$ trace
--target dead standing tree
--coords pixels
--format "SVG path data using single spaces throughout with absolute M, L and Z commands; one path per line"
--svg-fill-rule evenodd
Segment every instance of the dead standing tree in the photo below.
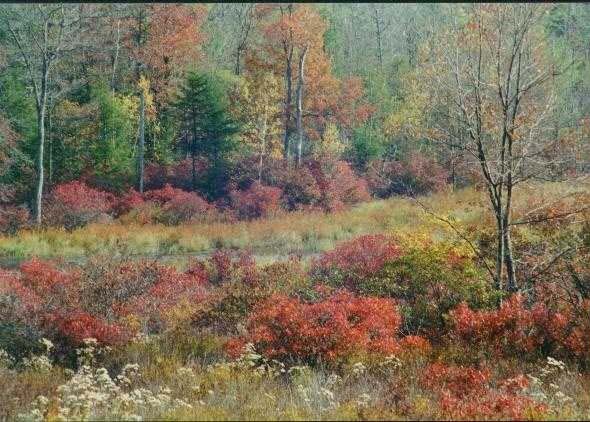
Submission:
M 428 85 L 430 111 L 440 116 L 428 130 L 429 137 L 449 147 L 459 149 L 471 156 L 471 164 L 477 167 L 489 198 L 490 205 L 495 217 L 497 238 L 495 280 L 498 288 L 506 287 L 510 292 L 519 289 L 511 235 L 513 201 L 517 184 L 544 177 L 559 167 L 559 140 L 552 136 L 550 123 L 553 100 L 550 83 L 558 73 L 544 55 L 543 37 L 537 25 L 546 8 L 542 4 L 499 4 L 468 6 L 466 23 L 454 25 L 430 46 L 425 64 L 425 81 Z

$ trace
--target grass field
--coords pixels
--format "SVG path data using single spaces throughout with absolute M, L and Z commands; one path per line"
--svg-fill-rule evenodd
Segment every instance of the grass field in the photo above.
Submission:
M 26 260 L 34 256 L 75 262 L 62 270 L 35 260 L 15 272 L 0 272 L 0 314 L 0 420 L 164 419 L 169 420 L 296 420 L 535 419 L 590 419 L 590 379 L 584 345 L 590 330 L 570 314 L 548 317 L 550 321 L 568 317 L 568 330 L 580 330 L 582 344 L 572 356 L 567 340 L 547 354 L 538 347 L 527 350 L 526 341 L 538 341 L 539 323 L 529 305 L 507 300 L 498 311 L 494 298 L 500 297 L 452 228 L 432 215 L 444 218 L 470 237 L 472 230 L 490 223 L 485 194 L 471 188 L 417 199 L 399 198 L 365 203 L 337 214 L 293 213 L 267 220 L 172 227 L 160 225 L 129 226 L 117 222 L 91 225 L 68 232 L 61 230 L 26 231 L 0 240 L 0 256 L 5 260 Z M 362 234 L 393 234 L 400 243 L 389 251 L 393 264 L 356 278 L 361 298 L 333 304 L 324 286 L 340 286 L 343 272 L 317 273 L 317 263 L 307 261 L 300 264 L 286 262 L 288 255 L 332 257 L 344 272 L 349 260 L 377 258 L 372 250 L 357 249 L 347 256 L 342 248 L 330 255 L 321 255 Z M 587 192 L 587 185 L 546 184 L 521 190 L 514 218 L 522 217 L 541 205 L 576 192 Z M 389 345 L 390 354 L 376 353 L 366 344 L 384 333 L 370 327 L 367 341 L 354 327 L 355 318 L 363 318 L 363 309 L 383 309 L 366 315 L 367 324 L 402 324 Z M 254 268 L 247 262 L 229 260 L 223 276 L 220 261 L 207 258 L 203 267 L 191 267 L 183 255 L 205 254 L 223 248 L 251 251 L 257 260 Z M 477 324 L 488 336 L 470 344 L 476 334 L 462 338 L 452 310 L 464 299 L 476 310 L 464 311 L 463 324 Z M 351 311 L 346 327 L 336 326 L 324 337 L 296 330 L 316 330 L 344 309 Z M 282 325 L 302 343 L 269 347 L 288 338 L 261 340 L 255 336 Z M 546 240 L 538 229 L 523 227 L 518 235 L 534 246 Z M 115 326 L 134 335 L 109 340 L 105 333 Z M 232 355 L 228 345 L 238 338 L 248 345 L 239 355 Z M 381 248 L 385 238 L 369 237 L 365 248 Z M 66 324 L 60 308 L 74 315 L 91 315 Z M 317 347 L 318 359 L 306 357 L 308 347 Z M 130 265 L 127 255 L 150 257 Z M 207 279 L 191 286 L 194 275 Z M 18 358 L 2 349 L 23 352 Z M 122 303 L 132 311 L 118 313 Z M 283 314 L 283 302 L 292 314 Z M 393 311 L 392 319 L 380 320 Z

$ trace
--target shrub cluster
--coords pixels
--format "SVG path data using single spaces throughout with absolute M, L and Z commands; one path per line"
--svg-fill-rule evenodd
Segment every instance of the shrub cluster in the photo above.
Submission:
M 86 338 L 94 338 L 104 344 L 115 344 L 130 340 L 138 331 L 145 334 L 157 332 L 167 327 L 169 310 L 185 301 L 193 303 L 203 300 L 205 293 L 204 286 L 208 283 L 209 275 L 206 271 L 193 268 L 185 272 L 179 272 L 170 267 L 151 262 L 113 262 L 103 257 L 94 260 L 77 269 L 63 270 L 48 262 L 35 259 L 23 263 L 17 272 L 4 271 L 0 272 L 0 302 L 3 306 L 0 314 L 3 322 L 13 327 L 27 327 L 21 331 L 36 337 L 44 336 L 60 345 L 64 351 L 70 351 Z
M 30 221 L 30 212 L 25 206 L 16 206 L 8 205 L 6 206 L 0 206 L 0 233 L 11 235 L 26 227 Z
M 89 223 L 97 220 L 102 216 L 107 216 L 114 209 L 115 198 L 112 194 L 89 187 L 83 182 L 74 181 L 55 186 L 48 196 L 45 201 L 43 216 L 46 224 L 54 226 L 62 226 L 69 230 Z
M 344 161 L 326 160 L 322 161 L 310 160 L 304 162 L 298 167 L 286 165 L 281 160 L 269 160 L 262 174 L 262 180 L 266 185 L 280 188 L 282 192 L 281 201 L 284 208 L 289 211 L 301 209 L 320 209 L 326 211 L 336 211 L 350 205 L 371 199 L 365 180 L 354 172 L 349 163 Z M 233 178 L 233 182 L 238 186 L 248 186 L 250 181 L 258 178 L 256 164 L 250 161 L 243 161 Z
M 265 186 L 258 182 L 254 182 L 247 190 L 234 190 L 230 192 L 230 202 L 232 208 L 240 219 L 248 220 L 253 219 L 270 217 L 275 215 L 281 210 L 281 200 L 282 192 L 280 188 Z
M 390 299 L 356 296 L 344 289 L 318 301 L 309 303 L 283 295 L 273 295 L 266 301 L 255 307 L 246 324 L 247 334 L 228 343 L 228 350 L 231 354 L 238 355 L 246 343 L 253 343 L 255 348 L 267 357 L 285 361 L 329 362 L 361 353 L 385 356 L 400 352 L 402 348 L 397 337 L 401 317 L 394 302 Z M 414 340 L 407 342 L 408 346 L 426 347 L 423 342 Z
M 473 311 L 467 304 L 463 303 L 449 313 L 452 330 L 450 334 L 452 342 L 459 343 L 492 356 L 520 356 L 545 354 L 555 356 L 564 356 L 572 358 L 590 359 L 590 322 L 590 300 L 584 300 L 579 305 L 561 310 L 552 310 L 540 301 L 527 306 L 524 297 L 517 293 L 503 302 L 499 309 L 487 311 Z
M 490 381 L 491 373 L 489 369 L 448 365 L 436 362 L 429 365 L 424 369 L 420 382 L 423 387 L 433 392 L 440 408 L 446 417 L 456 420 L 495 419 L 521 420 L 533 412 L 543 413 L 547 410 L 545 405 L 539 404 L 525 394 L 525 390 L 529 384 L 527 378 L 521 374 L 500 382 L 498 388 L 493 388 Z
M 311 273 L 314 280 L 336 287 L 344 287 L 358 294 L 364 295 L 394 298 L 398 301 L 404 315 L 404 329 L 411 333 L 426 332 L 430 335 L 441 332 L 445 325 L 444 314 L 464 300 L 478 308 L 492 304 L 497 296 L 485 279 L 470 256 L 463 251 L 449 244 L 441 243 L 436 245 L 421 241 L 406 242 L 403 246 L 391 236 L 381 235 L 366 235 L 340 244 L 332 251 L 323 253 L 312 265 Z
M 422 154 L 415 153 L 410 156 L 408 160 L 400 161 L 376 161 L 371 163 L 367 172 L 367 181 L 370 188 L 374 195 L 381 198 L 385 198 L 395 194 L 412 195 L 416 195 L 443 190 L 447 186 L 448 172 L 439 164 L 435 160 L 428 158 Z

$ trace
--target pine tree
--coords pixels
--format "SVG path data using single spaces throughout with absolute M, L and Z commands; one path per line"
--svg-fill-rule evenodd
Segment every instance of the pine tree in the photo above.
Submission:
M 212 75 L 194 72 L 190 72 L 175 105 L 181 116 L 187 137 L 191 141 L 186 144 L 192 160 L 192 183 L 194 191 L 200 186 L 202 191 L 211 198 L 218 198 L 223 192 L 226 182 L 229 153 L 236 149 L 233 137 L 239 130 L 238 126 L 228 114 L 225 100 L 226 96 L 219 82 Z M 208 161 L 209 166 L 206 178 L 198 183 L 196 175 L 196 160 L 198 156 L 205 157 Z

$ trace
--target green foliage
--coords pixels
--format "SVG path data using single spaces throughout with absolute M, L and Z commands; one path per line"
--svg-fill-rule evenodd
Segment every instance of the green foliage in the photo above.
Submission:
M 218 198 L 223 192 L 228 174 L 228 162 L 229 154 L 237 147 L 233 136 L 240 130 L 227 111 L 228 105 L 226 100 L 227 96 L 225 91 L 226 83 L 223 79 L 215 75 L 195 72 L 191 72 L 181 88 L 179 97 L 175 104 L 186 131 L 191 135 L 191 155 L 206 157 L 210 164 L 206 177 L 200 181 L 200 189 L 210 198 Z
M 108 90 L 103 85 L 95 90 L 95 95 L 99 111 L 99 123 L 98 138 L 92 146 L 92 156 L 93 164 L 92 169 L 99 180 L 108 185 L 120 189 L 131 180 L 134 174 L 134 143 L 137 131 L 137 100 L 131 96 L 115 95 Z
M 498 293 L 494 291 L 482 270 L 471 258 L 459 255 L 462 252 L 447 244 L 412 246 L 398 259 L 387 263 L 380 275 L 367 281 L 363 288 L 364 294 L 376 294 L 398 298 L 403 302 L 402 309 L 405 328 L 411 332 L 426 330 L 440 330 L 444 325 L 444 316 L 448 311 L 464 301 L 478 309 L 492 306 L 498 300 Z
M 376 124 L 371 120 L 360 127 L 354 130 L 351 142 L 347 154 L 355 164 L 357 168 L 364 169 L 369 162 L 383 157 L 387 150 L 388 141 L 383 132 L 382 127 Z
M 39 343 L 40 336 L 33 331 L 30 327 L 24 324 L 20 324 L 15 322 L 5 321 L 7 322 L 0 322 L 0 350 L 4 350 L 10 355 L 19 360 L 32 354 L 38 353 L 42 352 L 42 348 Z
M 37 125 L 34 99 L 27 94 L 28 89 L 23 77 L 24 69 L 19 66 L 11 66 L 3 69 L 0 73 L 0 109 L 7 118 L 14 130 L 22 137 L 26 144 L 30 144 L 36 140 L 37 132 Z M 34 151 L 29 146 L 30 152 Z

